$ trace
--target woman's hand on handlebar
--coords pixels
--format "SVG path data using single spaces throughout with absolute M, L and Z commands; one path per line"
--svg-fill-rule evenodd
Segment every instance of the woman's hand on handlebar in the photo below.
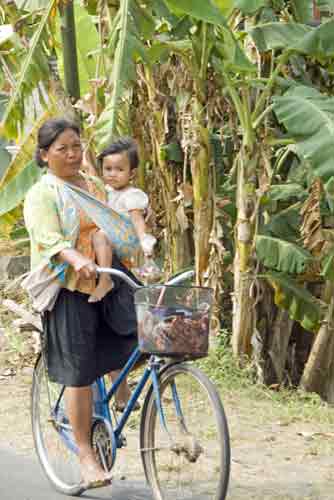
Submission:
M 89 259 L 87 259 L 87 263 L 83 265 L 78 269 L 77 270 L 78 273 L 80 278 L 87 279 L 96 278 L 97 274 L 97 268 L 96 263 Z
M 79 275 L 80 278 L 86 279 L 95 278 L 97 274 L 97 267 L 94 261 L 86 257 L 76 250 L 74 249 L 63 249 L 59 254 L 60 259 L 70 264 L 75 270 Z

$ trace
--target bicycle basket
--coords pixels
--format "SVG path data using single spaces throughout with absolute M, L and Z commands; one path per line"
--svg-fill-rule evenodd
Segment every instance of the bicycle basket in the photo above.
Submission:
M 135 302 L 138 325 L 138 339 L 141 352 L 148 353 L 182 357 L 189 359 L 202 357 L 208 354 L 208 344 L 210 317 L 213 295 L 213 289 L 200 287 L 160 286 L 142 287 L 135 292 Z

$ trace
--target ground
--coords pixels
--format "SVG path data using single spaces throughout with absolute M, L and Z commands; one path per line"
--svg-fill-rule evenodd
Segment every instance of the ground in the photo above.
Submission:
M 236 367 L 237 376 L 230 376 L 234 372 L 229 358 L 225 377 L 220 375 L 217 379 L 227 415 L 231 436 L 232 458 L 232 472 L 228 500 L 333 500 L 334 464 L 334 453 L 333 410 L 319 400 L 318 396 L 298 394 L 273 392 L 256 385 L 252 385 L 248 379 L 243 380 Z M 30 424 L 30 396 L 32 365 L 33 358 L 25 367 L 10 371 L 8 362 L 2 358 L 0 373 L 0 447 L 9 447 L 18 453 L 34 455 Z M 117 473 L 127 475 L 142 475 L 138 447 L 134 445 L 131 456 L 126 459 L 127 467 L 120 461 Z M 137 427 L 139 416 L 134 419 L 129 437 L 131 441 L 137 442 Z M 210 366 L 214 366 L 217 372 L 217 364 L 206 361 L 204 368 L 210 372 Z M 226 359 L 221 367 L 226 369 Z M 217 376 L 213 369 L 211 377 Z
M 280 390 L 276 387 L 268 389 L 255 382 L 252 365 L 242 370 L 236 366 L 227 344 L 222 336 L 208 358 L 200 362 L 201 366 L 217 384 L 224 404 L 231 436 L 232 464 L 231 481 L 228 500 L 334 500 L 334 408 L 321 401 L 317 395 L 294 390 Z M 34 352 L 35 342 L 30 332 L 20 333 L 13 322 L 14 317 L 0 304 L 1 327 L 5 332 L 5 340 L 0 355 L 0 447 L 10 448 L 18 453 L 33 456 L 34 452 L 30 422 L 30 393 L 33 367 L 36 356 Z M 131 477 L 143 476 L 138 450 L 138 425 L 140 416 L 138 411 L 132 419 L 127 437 L 131 449 L 117 461 L 117 475 Z M 24 299 L 17 290 L 13 289 L 1 295 L 21 303 Z

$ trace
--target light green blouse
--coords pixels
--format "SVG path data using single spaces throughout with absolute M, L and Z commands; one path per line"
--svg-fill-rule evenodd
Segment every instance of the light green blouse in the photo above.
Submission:
M 62 264 L 57 261 L 56 255 L 61 251 L 67 248 L 74 248 L 73 241 L 77 243 L 81 243 L 80 248 L 81 253 L 87 254 L 87 257 L 91 257 L 91 249 L 89 244 L 85 245 L 84 242 L 80 242 L 80 234 L 73 235 L 73 231 L 67 231 L 66 227 L 62 227 L 62 219 L 59 213 L 59 202 L 57 203 L 55 186 L 46 182 L 43 178 L 28 191 L 24 205 L 24 217 L 26 226 L 30 237 L 31 249 L 31 270 L 36 269 L 42 262 L 49 261 L 50 265 L 61 266 Z M 95 177 L 87 176 L 83 174 L 88 186 L 89 192 L 101 200 L 105 200 L 106 194 L 103 183 Z M 69 268 L 66 273 L 64 265 L 64 272 L 62 276 L 60 275 L 63 287 L 73 290 L 77 288 L 77 276 L 73 269 Z M 96 227 L 89 219 L 86 224 L 89 224 Z M 77 211 L 73 216 L 78 217 Z M 78 220 L 77 228 L 80 229 Z M 67 206 L 66 210 L 70 210 Z

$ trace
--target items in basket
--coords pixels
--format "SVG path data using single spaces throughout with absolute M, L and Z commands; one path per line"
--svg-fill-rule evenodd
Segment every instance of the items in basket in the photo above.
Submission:
M 140 347 L 143 352 L 161 353 L 172 355 L 186 355 L 201 356 L 206 354 L 208 350 L 209 317 L 208 310 L 200 311 L 195 311 L 185 308 L 166 308 L 152 307 L 147 309 L 139 322 L 139 343 Z

